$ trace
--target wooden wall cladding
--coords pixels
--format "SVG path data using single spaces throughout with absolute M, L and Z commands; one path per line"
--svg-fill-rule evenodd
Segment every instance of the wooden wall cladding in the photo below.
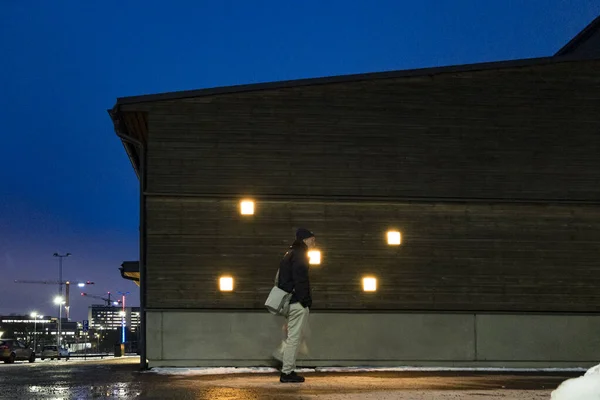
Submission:
M 128 108 L 143 108 L 149 115 L 148 171 L 148 191 L 152 193 L 236 195 L 243 193 L 255 195 L 320 196 L 373 196 L 378 197 L 444 199 L 451 198 L 597 201 L 600 197 L 600 116 L 600 61 L 551 64 L 518 68 L 329 84 L 234 93 L 133 105 Z
M 262 309 L 278 264 L 298 225 L 316 231 L 324 262 L 311 270 L 315 310 L 390 310 L 556 312 L 597 312 L 600 305 L 598 247 L 600 232 L 600 180 L 600 61 L 577 61 L 524 67 L 270 89 L 126 105 L 122 112 L 144 112 L 148 117 L 147 178 L 147 280 L 148 308 Z M 248 195 L 258 199 L 255 217 L 239 216 L 237 200 Z M 404 234 L 401 247 L 387 247 L 384 233 L 393 226 Z M 233 293 L 219 293 L 216 280 L 225 273 L 236 278 Z M 378 292 L 362 293 L 359 279 L 368 274 L 378 277 Z
M 315 310 L 379 310 L 596 312 L 600 306 L 600 264 L 598 260 L 598 244 L 600 240 L 600 208 L 588 206 L 503 204 L 431 204 L 351 202 L 272 201 L 257 199 L 255 216 L 240 216 L 237 200 L 214 200 L 191 198 L 150 196 L 147 201 L 148 308 L 262 309 L 281 257 L 292 240 L 295 228 L 302 226 L 314 230 L 323 254 L 322 264 L 311 269 Z M 360 279 L 368 273 L 378 278 L 379 290 L 373 294 L 362 293 Z M 229 274 L 235 278 L 235 290 L 229 294 L 218 292 L 217 280 L 223 274 Z M 394 247 L 386 245 L 385 234 L 389 228 L 396 228 L 403 233 L 402 246 Z

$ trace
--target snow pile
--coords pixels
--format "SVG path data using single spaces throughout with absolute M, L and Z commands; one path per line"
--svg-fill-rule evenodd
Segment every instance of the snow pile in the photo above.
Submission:
M 596 365 L 588 370 L 583 376 L 564 381 L 557 389 L 552 392 L 551 397 L 552 400 L 600 400 L 600 365 Z
M 584 376 L 598 376 L 600 379 L 600 364 L 591 368 L 586 372 Z

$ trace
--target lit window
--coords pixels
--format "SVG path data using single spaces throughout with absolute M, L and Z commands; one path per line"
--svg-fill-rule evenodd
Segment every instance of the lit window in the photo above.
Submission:
M 233 289 L 233 278 L 228 276 L 225 276 L 220 278 L 219 282 L 219 286 L 221 291 L 232 291 Z
M 253 215 L 255 210 L 255 205 L 254 201 L 250 200 L 242 200 L 240 203 L 240 211 L 242 215 Z
M 388 245 L 400 245 L 401 243 L 401 233 L 398 231 L 388 231 L 387 234 L 387 241 Z
M 317 250 L 313 250 L 308 252 L 309 260 L 309 264 L 314 265 L 319 265 L 321 262 L 321 252 Z
M 377 279 L 373 277 L 364 277 L 363 280 L 363 291 L 368 292 L 373 292 L 377 290 Z

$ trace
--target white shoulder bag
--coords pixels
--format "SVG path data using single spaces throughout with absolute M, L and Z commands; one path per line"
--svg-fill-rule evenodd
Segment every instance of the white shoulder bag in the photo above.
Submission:
M 275 278 L 274 286 L 271 290 L 269 295 L 265 303 L 265 306 L 271 314 L 285 316 L 288 314 L 292 293 L 286 292 L 278 287 L 279 268 Z

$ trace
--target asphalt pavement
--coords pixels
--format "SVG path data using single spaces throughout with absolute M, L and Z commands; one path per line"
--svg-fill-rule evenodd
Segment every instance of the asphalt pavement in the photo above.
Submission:
M 307 400 L 400 399 L 404 400 L 449 399 L 488 400 L 498 398 L 505 400 L 550 399 L 550 392 L 565 380 L 582 374 L 578 373 L 547 373 L 534 375 L 530 373 L 436 372 L 380 372 L 358 373 L 306 373 L 307 382 L 303 384 L 279 384 L 277 374 L 256 374 L 209 376 L 172 376 L 140 371 L 138 357 L 97 360 L 48 361 L 31 363 L 0 364 L 0 399 L 51 399 L 55 400 L 78 399 L 138 399 L 217 400 L 292 399 Z

